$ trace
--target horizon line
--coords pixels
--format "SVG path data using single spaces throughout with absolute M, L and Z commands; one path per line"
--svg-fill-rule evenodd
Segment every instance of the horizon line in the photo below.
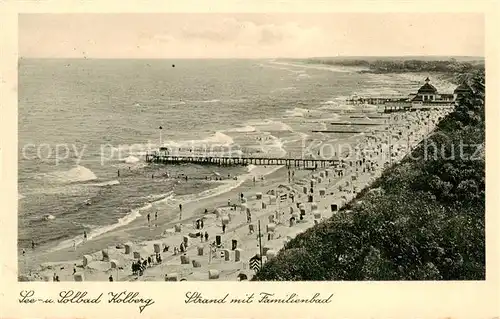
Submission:
M 340 59 L 343 58 L 433 58 L 468 58 L 485 59 L 485 56 L 475 55 L 439 55 L 434 55 L 347 55 L 325 56 L 290 57 L 213 57 L 42 57 L 22 56 L 18 56 L 18 59 L 80 59 L 95 60 L 99 59 L 104 60 L 169 60 L 173 59 L 182 60 L 256 60 L 295 59 L 309 59 L 332 58 Z

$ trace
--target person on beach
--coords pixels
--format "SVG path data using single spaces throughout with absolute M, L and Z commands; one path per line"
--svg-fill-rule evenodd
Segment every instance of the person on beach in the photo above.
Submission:
M 148 226 L 150 225 L 150 213 L 147 214 Z
M 204 227 L 204 222 L 202 218 L 200 221 L 200 228 L 203 229 Z
M 154 179 L 154 174 L 153 175 L 152 173 L 151 178 Z
M 206 243 L 207 242 L 209 238 L 208 232 L 205 232 L 205 236 L 204 234 L 205 238 Z
M 76 268 L 74 265 L 73 270 L 73 276 L 76 272 Z
M 111 274 L 109 277 L 109 282 L 113 282 L 113 278 Z
M 23 248 L 22 253 L 23 257 L 24 257 L 26 252 Z
M 181 213 L 182 211 L 182 204 L 179 204 L 179 209 Z
M 158 212 L 155 212 L 155 223 L 157 221 L 158 217 Z
M 228 199 L 228 207 L 232 206 L 231 205 L 231 201 L 232 200 Z
M 222 232 L 225 233 L 226 226 L 224 223 L 222 226 Z
M 87 239 L 87 234 L 85 229 L 84 231 L 84 235 L 83 233 L 84 241 L 88 240 Z

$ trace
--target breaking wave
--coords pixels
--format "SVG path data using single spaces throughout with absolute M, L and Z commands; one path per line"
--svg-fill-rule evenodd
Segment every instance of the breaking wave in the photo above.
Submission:
M 270 120 L 253 120 L 246 123 L 249 125 L 253 126 L 257 129 L 262 132 L 283 131 L 288 131 L 292 132 L 293 130 L 290 126 L 280 121 Z
M 255 132 L 256 130 L 256 128 L 252 126 L 248 125 L 246 126 L 240 127 L 228 129 L 223 132 L 235 132 L 240 133 Z
M 64 183 L 69 183 L 89 181 L 97 179 L 97 176 L 89 169 L 83 166 L 79 165 L 67 171 L 62 171 L 44 174 L 43 173 L 43 178 L 46 178 L 53 182 Z
M 108 186 L 117 185 L 121 183 L 117 180 L 111 180 L 113 181 L 109 181 L 100 183 L 90 184 L 92 186 L 100 186 L 98 187 L 104 186 Z
M 134 156 L 129 156 L 123 160 L 125 161 L 123 162 L 130 164 L 136 163 L 141 160 L 140 159 Z

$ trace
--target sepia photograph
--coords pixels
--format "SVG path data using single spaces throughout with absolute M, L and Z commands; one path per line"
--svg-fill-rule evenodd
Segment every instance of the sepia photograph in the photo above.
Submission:
M 18 143 L 17 280 L 22 282 L 275 281 L 484 281 L 486 277 L 485 168 L 485 18 L 483 13 L 453 12 L 363 13 L 359 12 L 291 13 L 255 13 L 21 13 L 18 17 Z

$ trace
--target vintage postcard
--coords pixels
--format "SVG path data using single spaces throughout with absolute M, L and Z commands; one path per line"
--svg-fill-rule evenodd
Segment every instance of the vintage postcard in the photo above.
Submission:
M 55 3 L 2 4 L 1 110 L 2 256 L 2 318 L 48 317 L 160 317 L 185 318 L 344 317 L 493 318 L 498 316 L 498 244 L 496 204 L 495 136 L 498 71 L 496 28 L 496 2 L 386 2 L 296 2 L 243 4 L 190 2 L 176 5 L 134 3 L 83 3 L 70 1 L 71 6 Z

